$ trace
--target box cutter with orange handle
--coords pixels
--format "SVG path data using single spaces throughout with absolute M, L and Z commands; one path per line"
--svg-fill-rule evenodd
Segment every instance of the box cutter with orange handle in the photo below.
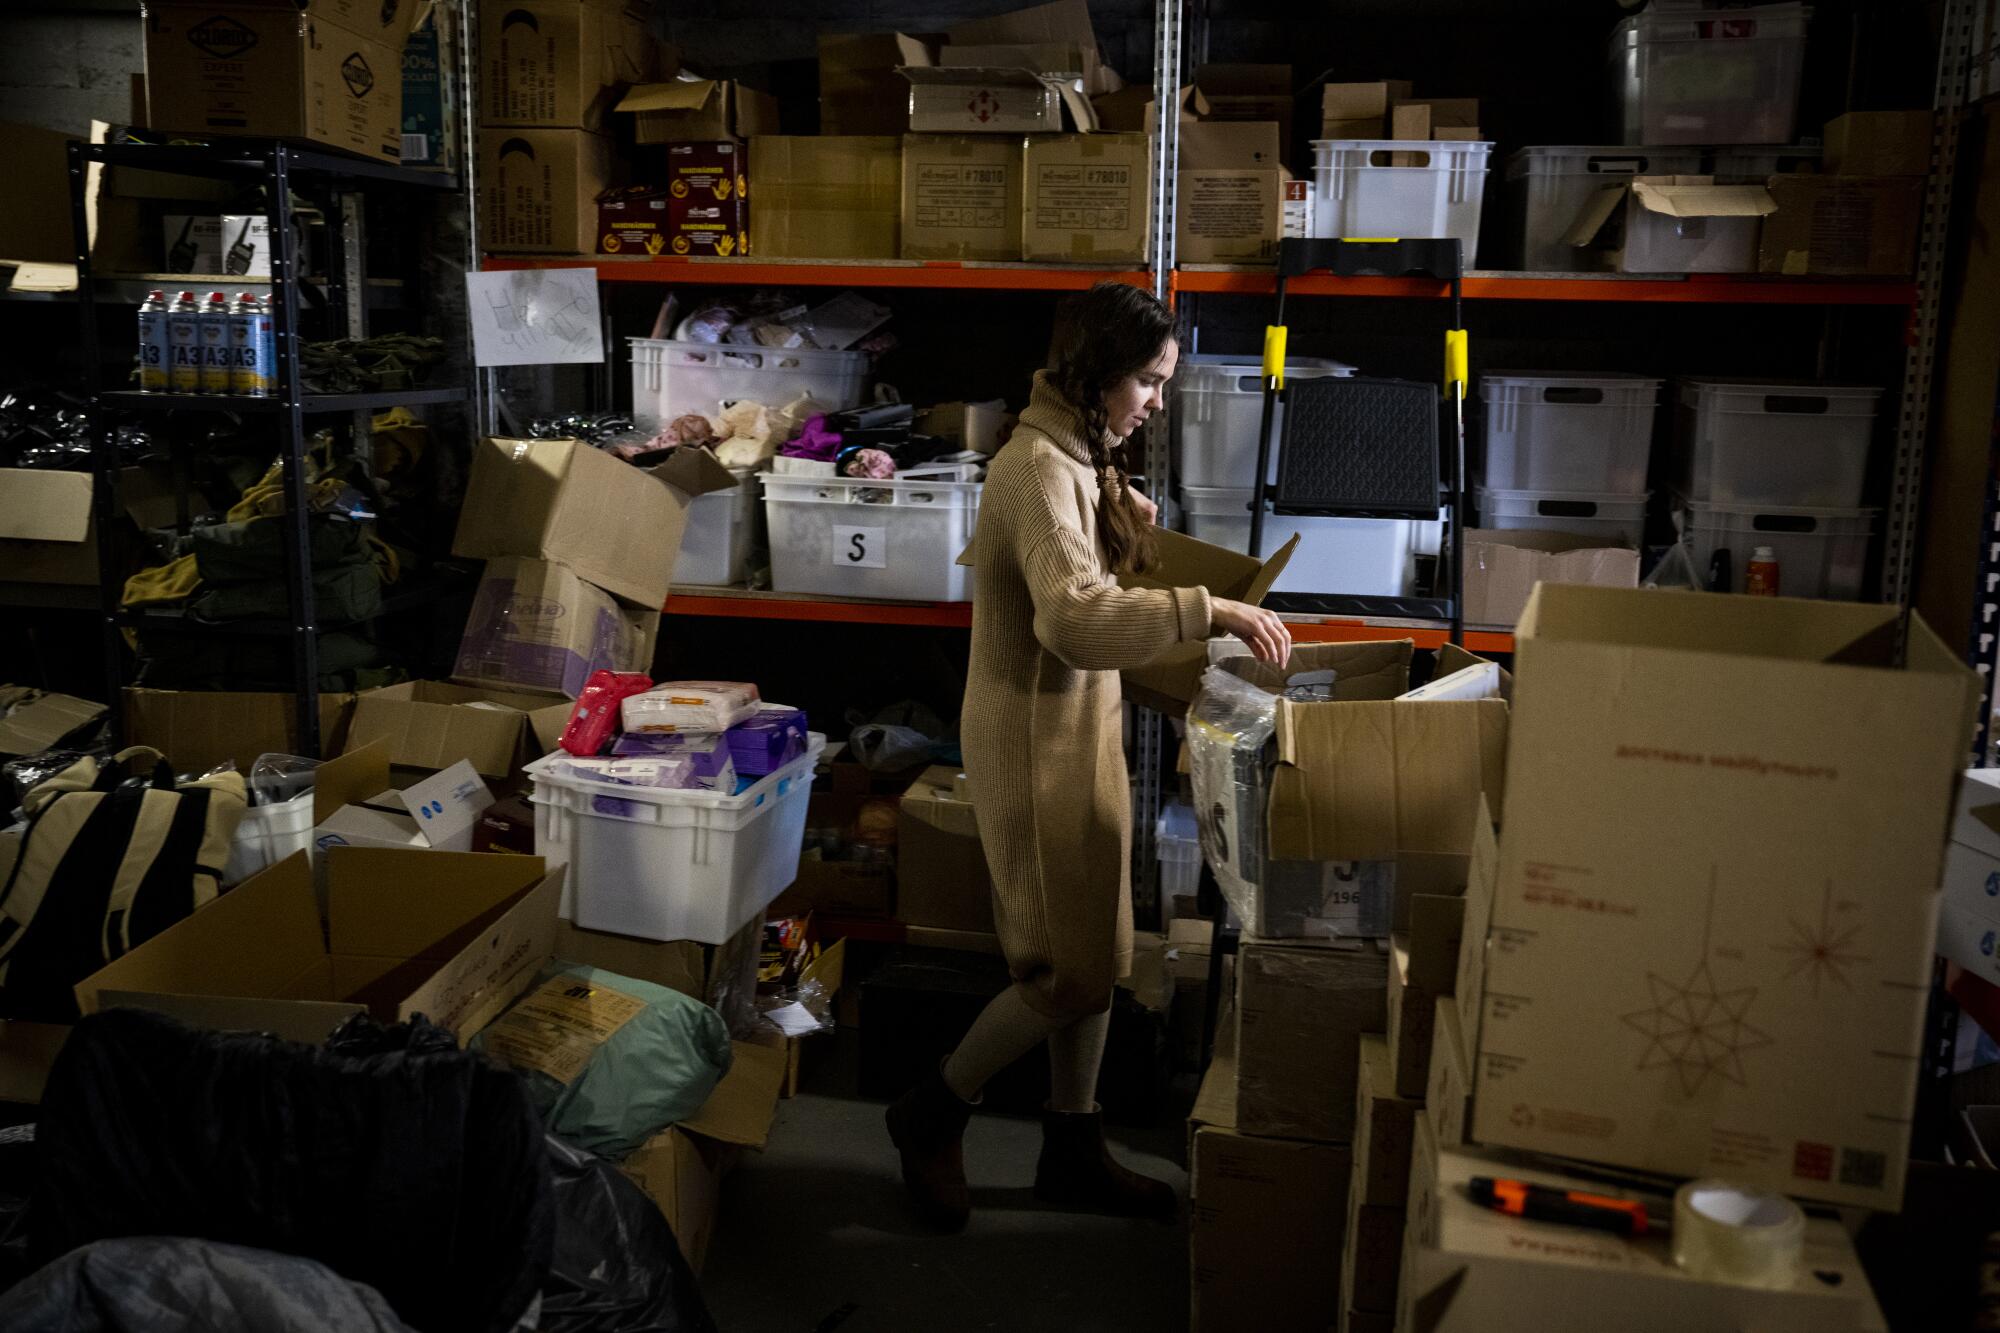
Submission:
M 1650 1219 L 1642 1203 L 1545 1186 L 1516 1179 L 1475 1176 L 1467 1182 L 1468 1193 L 1475 1203 L 1512 1216 L 1608 1231 L 1622 1236 L 1635 1237 L 1664 1228 Z

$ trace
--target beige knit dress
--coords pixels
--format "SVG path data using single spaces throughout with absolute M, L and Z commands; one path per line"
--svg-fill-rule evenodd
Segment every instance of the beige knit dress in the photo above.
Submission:
M 975 589 L 970 664 L 960 733 L 979 829 L 993 881 L 996 925 L 1010 971 L 1035 1009 L 1061 1023 L 1104 1009 L 1131 962 L 1130 789 L 1123 749 L 1119 670 L 1144 664 L 1175 644 L 1208 637 L 1211 605 L 1206 589 L 1122 590 L 1106 566 L 1095 531 L 1099 484 L 1089 461 L 1082 419 L 1041 372 L 1018 428 L 993 461 L 981 499 L 975 535 Z

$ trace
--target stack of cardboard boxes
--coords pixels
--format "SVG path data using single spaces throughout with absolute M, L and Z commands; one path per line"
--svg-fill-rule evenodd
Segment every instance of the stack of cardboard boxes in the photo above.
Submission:
M 1764 219 L 1758 257 L 1760 272 L 1788 275 L 1896 275 L 1911 272 L 1922 211 L 1923 185 L 1931 167 L 1932 112 L 1920 111 L 1849 112 L 1825 124 L 1823 174 L 1786 173 L 1768 180 L 1776 211 Z

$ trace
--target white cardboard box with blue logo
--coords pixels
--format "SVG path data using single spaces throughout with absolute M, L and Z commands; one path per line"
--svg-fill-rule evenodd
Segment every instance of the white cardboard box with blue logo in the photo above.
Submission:
M 2000 984 L 2000 769 L 1976 769 L 1966 772 L 1960 785 L 1950 843 L 1946 850 L 1937 952 L 1989 982 Z
M 390 789 L 361 801 L 345 804 L 321 821 L 313 832 L 313 846 L 320 851 L 333 846 L 401 847 L 470 852 L 473 828 L 479 816 L 495 799 L 469 760 L 463 760 L 402 791 Z

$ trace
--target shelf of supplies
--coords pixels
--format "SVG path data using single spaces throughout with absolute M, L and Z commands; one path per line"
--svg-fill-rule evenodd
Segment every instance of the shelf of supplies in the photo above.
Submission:
M 454 173 L 344 155 L 337 152 L 301 148 L 270 140 L 219 138 L 208 144 L 79 144 L 84 159 L 114 166 L 201 177 L 259 176 L 269 174 L 281 159 L 290 173 L 349 183 L 367 182 L 431 190 L 457 189 L 458 179 Z
M 136 305 L 144 301 L 152 290 L 268 290 L 272 282 L 268 275 L 165 274 L 120 274 L 93 274 L 93 291 L 97 304 Z M 365 299 L 372 308 L 394 308 L 402 305 L 408 288 L 402 280 L 369 278 L 364 283 Z M 75 284 L 61 290 L 0 288 L 0 298 L 8 301 L 70 303 L 78 298 Z M 312 290 L 323 301 L 328 286 L 325 278 L 307 278 L 302 285 Z M 62 266 L 71 269 L 71 279 L 74 284 L 74 266 Z
M 975 263 L 882 260 L 865 261 L 701 258 L 674 256 L 547 256 L 491 255 L 484 260 L 486 270 L 593 268 L 601 281 L 667 284 L 823 286 L 964 290 L 1068 291 L 1085 289 L 1101 281 L 1116 281 L 1139 287 L 1151 287 L 1150 272 L 1114 266 L 1052 266 L 1012 263 Z
M 285 411 L 286 404 L 281 398 L 115 391 L 101 395 L 102 406 L 125 409 L 271 413 Z M 354 411 L 380 411 L 392 408 L 461 402 L 467 397 L 463 388 L 435 388 L 391 392 L 305 395 L 300 408 L 308 415 Z
M 970 628 L 972 610 L 970 603 L 937 603 L 868 601 L 797 594 L 727 588 L 672 588 L 664 610 L 666 614 L 704 617 L 952 628 Z
M 1913 306 L 1916 287 L 1907 279 L 1828 279 L 1775 277 L 1762 275 L 1649 275 L 1518 273 L 1474 270 L 1462 281 L 1465 299 L 1540 301 L 1665 302 L 1708 304 L 1786 304 L 1816 306 Z M 1448 284 L 1417 277 L 1342 277 L 1318 272 L 1288 281 L 1287 295 L 1348 297 L 1443 298 L 1449 295 Z M 1177 269 L 1172 278 L 1176 292 L 1269 295 L 1275 292 L 1275 275 L 1268 269 L 1207 267 Z

